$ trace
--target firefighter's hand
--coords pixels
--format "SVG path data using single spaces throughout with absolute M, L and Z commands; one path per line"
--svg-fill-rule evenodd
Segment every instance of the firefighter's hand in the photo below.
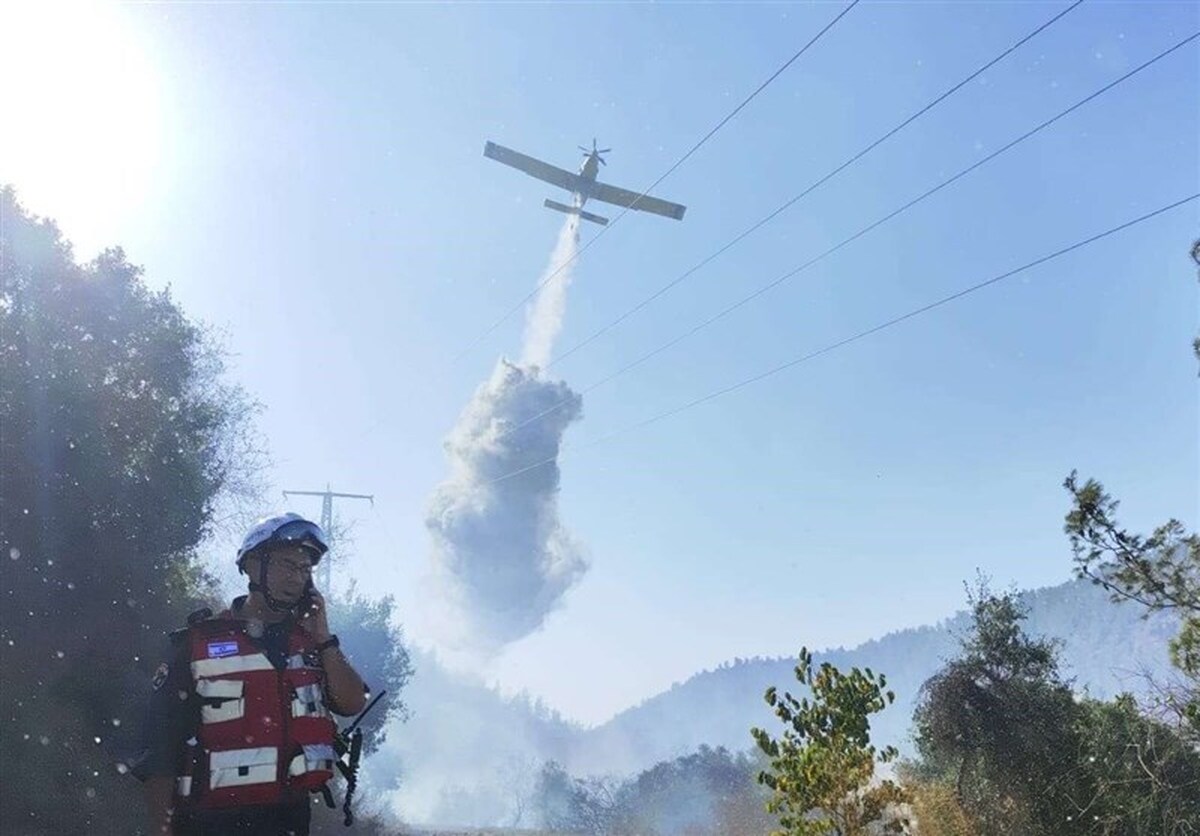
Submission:
M 314 588 L 308 596 L 306 607 L 300 611 L 299 624 L 313 639 L 318 644 L 327 640 L 331 634 L 328 626 L 325 601 L 322 595 Z

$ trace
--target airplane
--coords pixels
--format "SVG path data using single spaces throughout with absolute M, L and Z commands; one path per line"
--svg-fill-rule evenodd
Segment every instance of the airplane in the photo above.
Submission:
M 598 149 L 594 138 L 592 149 L 578 146 L 585 156 L 578 173 L 573 173 L 490 141 L 485 144 L 484 155 L 572 193 L 572 202 L 569 206 L 547 198 L 544 202 L 545 207 L 603 225 L 610 223 L 607 218 L 583 210 L 589 198 L 639 211 L 643 211 L 681 220 L 686 210 L 684 206 L 600 182 L 597 178 L 599 167 L 608 163 L 601 157 L 612 149 Z

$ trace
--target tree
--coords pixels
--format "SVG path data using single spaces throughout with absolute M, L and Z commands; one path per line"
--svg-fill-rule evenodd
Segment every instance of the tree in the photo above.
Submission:
M 759 774 L 758 780 L 774 792 L 767 810 L 780 814 L 781 836 L 819 836 L 832 833 L 841 836 L 864 836 L 873 825 L 887 833 L 907 833 L 907 822 L 891 808 L 908 800 L 905 791 L 889 779 L 874 783 L 876 764 L 886 764 L 897 758 L 897 750 L 890 746 L 879 752 L 870 742 L 870 716 L 883 710 L 894 701 L 894 694 L 886 689 L 886 677 L 854 668 L 846 675 L 827 662 L 814 672 L 812 655 L 803 647 L 794 673 L 798 681 L 810 691 L 811 697 L 798 698 L 787 692 L 780 698 L 775 687 L 768 688 L 764 698 L 785 727 L 782 737 L 774 740 L 768 732 L 755 727 L 751 732 L 759 748 L 770 758 L 770 767 Z
M 1004 834 L 1103 834 L 1107 836 L 1154 836 L 1192 834 L 1200 823 L 1200 754 L 1168 726 L 1142 714 L 1130 695 L 1108 702 L 1075 696 L 1058 675 L 1055 645 L 1051 641 L 1030 639 L 1020 628 L 1025 614 L 1013 595 L 993 595 L 982 585 L 971 597 L 973 624 L 960 653 L 924 685 L 914 719 L 920 761 L 902 766 L 902 778 L 914 798 L 913 811 L 921 831 L 941 836 L 988 836 Z
M 213 592 L 196 560 L 196 548 L 211 530 L 221 498 L 250 491 L 258 456 L 249 422 L 254 410 L 240 390 L 224 382 L 221 354 L 204 330 L 187 319 L 166 291 L 152 292 L 119 249 L 108 250 L 87 265 L 78 265 L 54 224 L 26 214 L 11 188 L 0 188 L 0 554 L 5 569 L 0 574 L 0 803 L 7 833 L 137 832 L 142 811 L 134 781 L 119 776 L 110 742 L 130 725 L 137 708 L 137 685 L 148 683 L 168 630 L 180 625 L 188 609 Z
M 623 784 L 616 793 L 616 811 L 610 833 L 637 836 L 686 833 L 690 836 L 716 836 L 720 834 L 766 832 L 772 823 L 765 810 L 768 792 L 754 781 L 757 771 L 766 765 L 764 758 L 732 753 L 722 747 L 714 748 L 702 745 L 694 752 L 658 763 Z
M 606 778 L 578 778 L 571 776 L 558 762 L 550 761 L 544 764 L 535 783 L 531 806 L 540 826 L 554 831 L 600 835 L 613 832 L 613 825 L 616 813 L 616 782 Z
M 923 685 L 914 718 L 916 742 L 925 777 L 945 777 L 954 787 L 958 802 L 971 816 L 980 833 L 1066 834 L 1073 831 L 1062 823 L 1063 797 L 1072 791 L 1065 777 L 1075 775 L 1073 755 L 1080 748 L 1074 731 L 1075 705 L 1071 689 L 1059 677 L 1054 643 L 1030 638 L 1020 629 L 1025 612 L 1012 592 L 993 596 L 982 582 L 970 599 L 973 619 L 970 633 L 962 640 L 962 652 Z
M 1072 781 L 1078 794 L 1065 796 L 1064 812 L 1085 824 L 1087 833 L 1133 836 L 1182 836 L 1196 833 L 1200 825 L 1200 754 L 1171 728 L 1143 714 L 1131 696 L 1125 694 L 1110 702 L 1085 699 L 1079 703 L 1076 725 L 1079 749 L 1073 760 L 1080 775 Z
M 1064 530 L 1070 539 L 1077 574 L 1103 587 L 1115 601 L 1134 602 L 1150 612 L 1167 610 L 1177 612 L 1182 621 L 1180 632 L 1170 645 L 1171 660 L 1187 679 L 1185 688 L 1167 694 L 1167 701 L 1182 718 L 1185 732 L 1200 743 L 1200 535 L 1188 532 L 1179 521 L 1172 519 L 1145 536 L 1122 529 L 1115 518 L 1120 503 L 1106 493 L 1101 483 L 1091 478 L 1081 485 L 1074 470 L 1064 481 L 1064 487 L 1072 495 L 1073 505 L 1066 516 Z
M 531 812 L 537 824 L 557 832 L 602 833 L 606 836 L 653 836 L 673 834 L 688 836 L 723 836 L 730 833 L 763 833 L 773 824 L 765 812 L 766 791 L 752 780 L 758 768 L 764 764 L 760 755 L 745 753 L 733 754 L 722 747 L 701 746 L 697 751 L 655 764 L 633 777 L 622 780 L 601 777 L 579 778 L 571 775 L 555 761 L 543 763 L 527 802 L 523 799 L 518 806 Z

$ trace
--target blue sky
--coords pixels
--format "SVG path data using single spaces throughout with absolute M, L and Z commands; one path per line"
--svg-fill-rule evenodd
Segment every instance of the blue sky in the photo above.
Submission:
M 523 317 L 514 316 L 459 360 L 452 359 L 535 285 L 563 219 L 539 206 L 554 190 L 481 157 L 487 138 L 574 169 L 579 143 L 614 147 L 604 178 L 633 189 L 647 186 L 836 13 L 839 4 L 587 4 L 576 5 L 206 4 L 105 7 L 56 27 L 28 15 L 28 64 L 70 54 L 74 69 L 17 108 L 19 133 L 54 132 L 57 141 L 0 144 L 0 180 L 14 183 L 31 210 L 59 218 L 82 258 L 117 242 L 190 312 L 225 333 L 234 376 L 265 408 L 258 422 L 274 458 L 271 489 L 323 487 L 376 494 L 375 508 L 345 506 L 356 528 L 352 572 L 369 591 L 394 593 L 411 638 L 424 643 L 429 540 L 421 521 L 430 492 L 447 472 L 440 442 L 499 354 L 517 355 Z M 1198 523 L 1197 371 L 1187 349 L 1197 326 L 1197 280 L 1186 253 L 1200 214 L 1194 204 L 732 395 L 563 459 L 563 521 L 587 549 L 593 567 L 542 631 L 513 646 L 483 674 L 508 690 L 528 689 L 571 717 L 596 722 L 698 670 L 730 658 L 860 642 L 891 629 L 938 620 L 962 605 L 962 582 L 982 569 L 1002 585 L 1040 586 L 1070 577 L 1061 480 L 1073 467 L 1107 482 L 1132 526 L 1149 526 L 1172 515 Z M 1195 191 L 1200 179 L 1200 51 L 1195 42 L 1039 135 L 693 338 L 584 398 L 584 420 L 568 432 L 568 444 L 583 444 Z M 623 218 L 579 258 L 559 348 L 568 348 L 695 263 L 1060 9 L 1061 3 L 863 3 L 655 191 L 690 208 L 682 224 L 646 215 Z M 1083 5 L 961 92 L 620 327 L 553 368 L 579 390 L 852 233 L 1199 28 L 1196 4 L 1091 2 Z M 105 75 L 112 51 L 95 47 L 97 31 L 122 43 L 123 64 Z M 120 179 L 64 179 L 63 172 L 98 168 Z

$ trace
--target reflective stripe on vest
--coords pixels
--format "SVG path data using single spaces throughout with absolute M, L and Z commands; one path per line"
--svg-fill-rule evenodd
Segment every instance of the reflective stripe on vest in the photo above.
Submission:
M 292 702 L 292 717 L 319 716 L 327 716 L 327 712 L 323 703 L 324 696 L 320 686 L 314 683 L 309 685 L 297 687 Z
M 288 771 L 290 776 L 294 777 L 310 771 L 332 771 L 336 755 L 332 746 L 322 745 L 305 745 L 301 754 L 296 755 L 290 762 Z
M 192 766 L 181 764 L 179 775 L 196 775 L 190 786 L 178 781 L 176 795 L 192 809 L 219 809 L 280 803 L 305 798 L 333 777 L 336 727 L 325 706 L 324 673 L 316 659 L 312 637 L 294 624 L 287 635 L 286 667 L 274 668 L 258 642 L 246 632 L 246 624 L 227 614 L 192 626 L 187 635 L 193 692 L 199 707 L 198 741 L 189 759 Z
M 255 671 L 270 671 L 275 669 L 265 654 L 259 653 L 231 656 L 221 658 L 208 658 L 191 661 L 191 670 L 193 678 L 200 678 L 221 676 L 236 673 Z
M 274 747 L 255 748 L 218 751 L 210 753 L 209 769 L 210 773 L 209 789 L 264 783 L 273 783 L 277 780 L 278 750 Z
M 244 682 L 240 680 L 204 679 L 196 682 L 196 693 L 202 699 L 201 712 L 201 721 L 206 724 L 224 722 L 241 718 L 244 714 L 244 701 L 243 696 Z

